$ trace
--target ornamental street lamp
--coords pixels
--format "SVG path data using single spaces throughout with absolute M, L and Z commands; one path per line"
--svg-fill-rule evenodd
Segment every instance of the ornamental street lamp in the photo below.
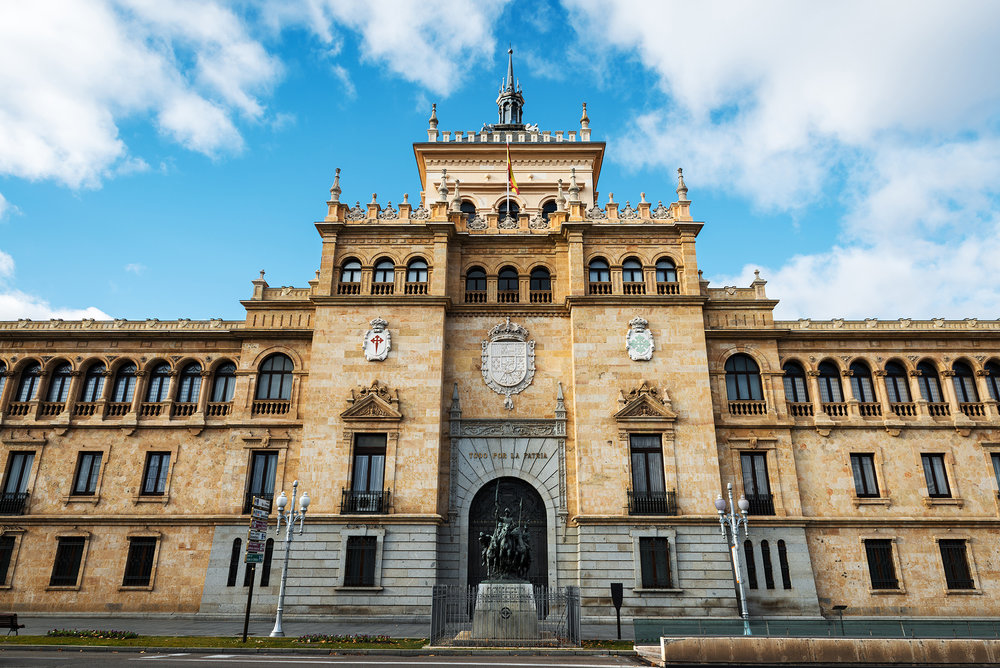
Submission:
M 726 513 L 727 504 L 720 493 L 714 503 L 718 513 L 723 535 L 730 549 L 732 566 L 737 584 L 741 606 L 741 615 L 744 625 L 744 636 L 752 635 L 749 623 L 749 613 L 743 586 L 738 546 L 738 529 L 742 525 L 745 539 L 748 537 L 748 522 L 747 513 L 750 503 L 742 494 L 736 506 L 733 502 L 732 489 L 732 483 L 727 484 L 729 513 Z M 738 504 L 739 514 L 736 513 Z
M 276 502 L 278 510 L 277 517 L 276 536 L 280 534 L 280 530 L 283 518 L 286 526 L 285 552 L 275 624 L 270 634 L 271 637 L 284 637 L 282 626 L 283 603 L 285 595 L 291 543 L 294 535 L 293 529 L 296 522 L 299 523 L 299 536 L 303 533 L 304 518 L 310 503 L 310 497 L 304 492 L 299 503 L 299 512 L 294 511 L 298 482 L 297 480 L 293 482 L 293 490 L 292 503 L 287 512 L 283 511 L 289 502 L 283 490 Z

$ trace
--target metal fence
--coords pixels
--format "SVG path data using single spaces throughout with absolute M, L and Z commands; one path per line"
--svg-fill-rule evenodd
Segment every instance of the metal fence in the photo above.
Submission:
M 768 637 L 834 637 L 875 638 L 963 638 L 1000 639 L 1000 620 L 988 620 L 905 619 L 901 620 L 876 619 L 776 620 L 752 620 L 750 624 L 753 635 Z M 659 644 L 659 637 L 730 636 L 743 636 L 743 622 L 739 619 L 637 619 L 633 620 L 636 644 Z
M 478 586 L 437 585 L 433 587 L 431 617 L 430 644 L 456 646 L 580 646 L 580 592 L 575 586 L 557 589 L 537 585 L 531 586 L 531 595 L 525 589 L 520 592 L 508 587 L 501 592 L 485 584 Z

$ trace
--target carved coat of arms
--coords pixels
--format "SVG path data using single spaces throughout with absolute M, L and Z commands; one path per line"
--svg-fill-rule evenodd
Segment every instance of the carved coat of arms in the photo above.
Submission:
M 626 336 L 626 348 L 631 360 L 650 360 L 654 349 L 653 335 L 647 327 L 648 323 L 646 319 L 637 316 L 629 321 L 630 328 Z
M 371 329 L 366 332 L 362 346 L 367 361 L 382 361 L 386 359 L 391 346 L 391 339 L 389 331 L 387 329 L 387 321 L 381 318 L 377 318 L 370 321 L 370 325 Z
M 505 323 L 497 325 L 490 331 L 487 339 L 482 342 L 482 375 L 487 385 L 496 392 L 505 396 L 504 407 L 509 410 L 513 409 L 512 395 L 519 393 L 528 387 L 532 382 L 535 370 L 534 341 L 527 341 L 528 332 L 523 326 L 512 323 L 508 317 Z

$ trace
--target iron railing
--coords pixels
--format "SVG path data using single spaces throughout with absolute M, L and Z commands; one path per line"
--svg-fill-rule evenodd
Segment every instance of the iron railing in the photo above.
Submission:
M 807 620 L 791 619 L 751 620 L 750 625 L 753 636 L 780 637 L 836 637 L 871 638 L 965 638 L 1000 639 L 1000 624 L 997 620 L 923 619 L 906 619 L 898 620 L 846 618 L 842 619 Z M 634 636 L 636 644 L 658 644 L 661 637 L 722 636 L 741 636 L 745 633 L 741 619 L 680 619 L 634 618 Z
M 250 514 L 253 507 L 253 499 L 257 497 L 265 499 L 270 503 L 273 502 L 274 493 L 253 492 L 247 491 L 245 495 L 242 514 Z
M 677 515 L 676 496 L 675 491 L 635 491 L 627 490 L 628 511 L 630 515 Z
M 530 595 L 526 585 L 522 590 L 513 584 L 503 588 L 485 583 L 477 586 L 435 585 L 432 594 L 430 644 L 456 646 L 579 646 L 581 642 L 580 619 L 580 594 L 578 588 L 552 589 L 546 586 L 532 585 Z
M 24 492 L 15 493 L 11 492 L 0 493 L 0 515 L 24 515 L 29 494 L 30 493 Z
M 390 495 L 390 491 L 361 491 L 342 489 L 342 500 L 340 512 L 344 514 L 376 514 L 388 512 Z
M 745 497 L 749 503 L 748 515 L 775 515 L 773 500 L 773 494 L 768 493 L 766 494 L 749 494 Z

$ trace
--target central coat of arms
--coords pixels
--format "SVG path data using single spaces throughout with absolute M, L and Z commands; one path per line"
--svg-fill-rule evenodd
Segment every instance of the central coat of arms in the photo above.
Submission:
M 505 396 L 504 407 L 509 410 L 513 409 L 512 395 L 519 393 L 531 384 L 535 370 L 534 341 L 527 341 L 528 332 L 523 326 L 512 323 L 508 317 L 505 322 L 498 325 L 491 329 L 487 339 L 482 342 L 482 375 L 487 385 L 496 392 Z

